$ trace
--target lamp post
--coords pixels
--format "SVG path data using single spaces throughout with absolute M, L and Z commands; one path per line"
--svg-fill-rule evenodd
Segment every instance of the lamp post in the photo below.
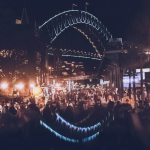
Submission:
M 49 67 L 50 72 L 49 73 L 50 77 L 51 75 L 51 69 L 53 68 Z
M 30 84 L 31 92 L 31 96 L 33 96 L 33 88 L 35 87 L 34 83 L 32 83 Z
M 48 86 L 49 84 L 49 77 L 51 77 L 51 69 L 52 69 L 50 65 L 48 68 L 49 69 L 48 76 Z
M 74 70 L 74 64 L 71 64 L 72 68 L 72 73 Z
M 72 9 L 73 11 L 73 6 L 77 7 L 77 5 L 76 4 L 72 4 Z
M 85 10 L 87 13 L 87 5 L 89 5 L 89 3 L 87 1 L 85 4 Z

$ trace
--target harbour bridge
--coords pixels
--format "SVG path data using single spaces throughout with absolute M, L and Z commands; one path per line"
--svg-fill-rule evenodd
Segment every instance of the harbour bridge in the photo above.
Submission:
M 105 80 L 109 80 L 110 82 L 110 87 L 118 88 L 120 87 L 121 89 L 120 80 L 120 76 L 122 71 L 120 69 L 118 60 L 110 59 L 108 58 L 114 54 L 114 53 L 118 55 L 119 53 L 126 52 L 122 47 L 119 49 L 111 51 L 108 51 L 109 43 L 110 39 L 112 39 L 112 34 L 108 31 L 107 27 L 104 26 L 98 18 L 88 12 L 77 10 L 69 10 L 58 14 L 46 21 L 40 26 L 39 25 L 39 30 L 42 30 L 47 36 L 49 40 L 48 39 L 47 48 L 47 54 L 49 55 L 53 55 L 52 51 L 54 48 L 53 44 L 54 42 L 59 36 L 63 32 L 70 27 L 71 27 L 82 34 L 91 44 L 95 51 L 95 53 L 86 52 L 73 50 L 59 49 L 62 53 L 62 56 L 67 57 L 78 57 L 90 59 L 94 59 L 98 61 L 99 61 L 99 66 L 95 75 L 94 73 L 94 78 L 102 78 Z M 78 24 L 85 24 L 85 28 L 79 28 L 75 26 Z M 46 66 L 48 69 L 48 61 L 46 61 Z

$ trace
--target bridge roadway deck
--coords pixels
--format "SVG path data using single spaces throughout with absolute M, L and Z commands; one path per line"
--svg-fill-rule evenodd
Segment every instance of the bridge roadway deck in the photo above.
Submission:
M 69 77 L 65 77 L 55 78 L 50 78 L 49 81 L 57 80 L 60 81 L 64 81 L 62 80 L 67 81 L 70 79 L 71 80 L 80 80 L 91 79 L 95 79 L 98 77 L 95 75 L 85 75 L 83 76 L 78 76 L 72 77 L 74 76 Z

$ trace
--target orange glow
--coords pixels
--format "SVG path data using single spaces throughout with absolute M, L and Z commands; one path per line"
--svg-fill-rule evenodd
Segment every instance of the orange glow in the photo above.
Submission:
M 42 93 L 42 89 L 39 87 L 34 87 L 33 90 L 33 95 L 36 96 L 37 96 Z

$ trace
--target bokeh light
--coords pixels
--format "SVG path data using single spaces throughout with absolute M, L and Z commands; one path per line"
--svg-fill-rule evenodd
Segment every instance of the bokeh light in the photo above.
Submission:
M 6 89 L 8 86 L 8 84 L 6 83 L 2 83 L 1 86 L 2 89 Z
M 33 90 L 33 95 L 36 96 L 37 96 L 42 93 L 42 89 L 39 87 L 34 87 Z
M 60 86 L 60 84 L 57 83 L 56 86 L 58 89 Z
M 32 88 L 36 87 L 35 86 L 34 83 L 31 83 L 30 86 Z
M 23 89 L 24 85 L 22 84 L 19 84 L 15 85 L 17 89 Z

